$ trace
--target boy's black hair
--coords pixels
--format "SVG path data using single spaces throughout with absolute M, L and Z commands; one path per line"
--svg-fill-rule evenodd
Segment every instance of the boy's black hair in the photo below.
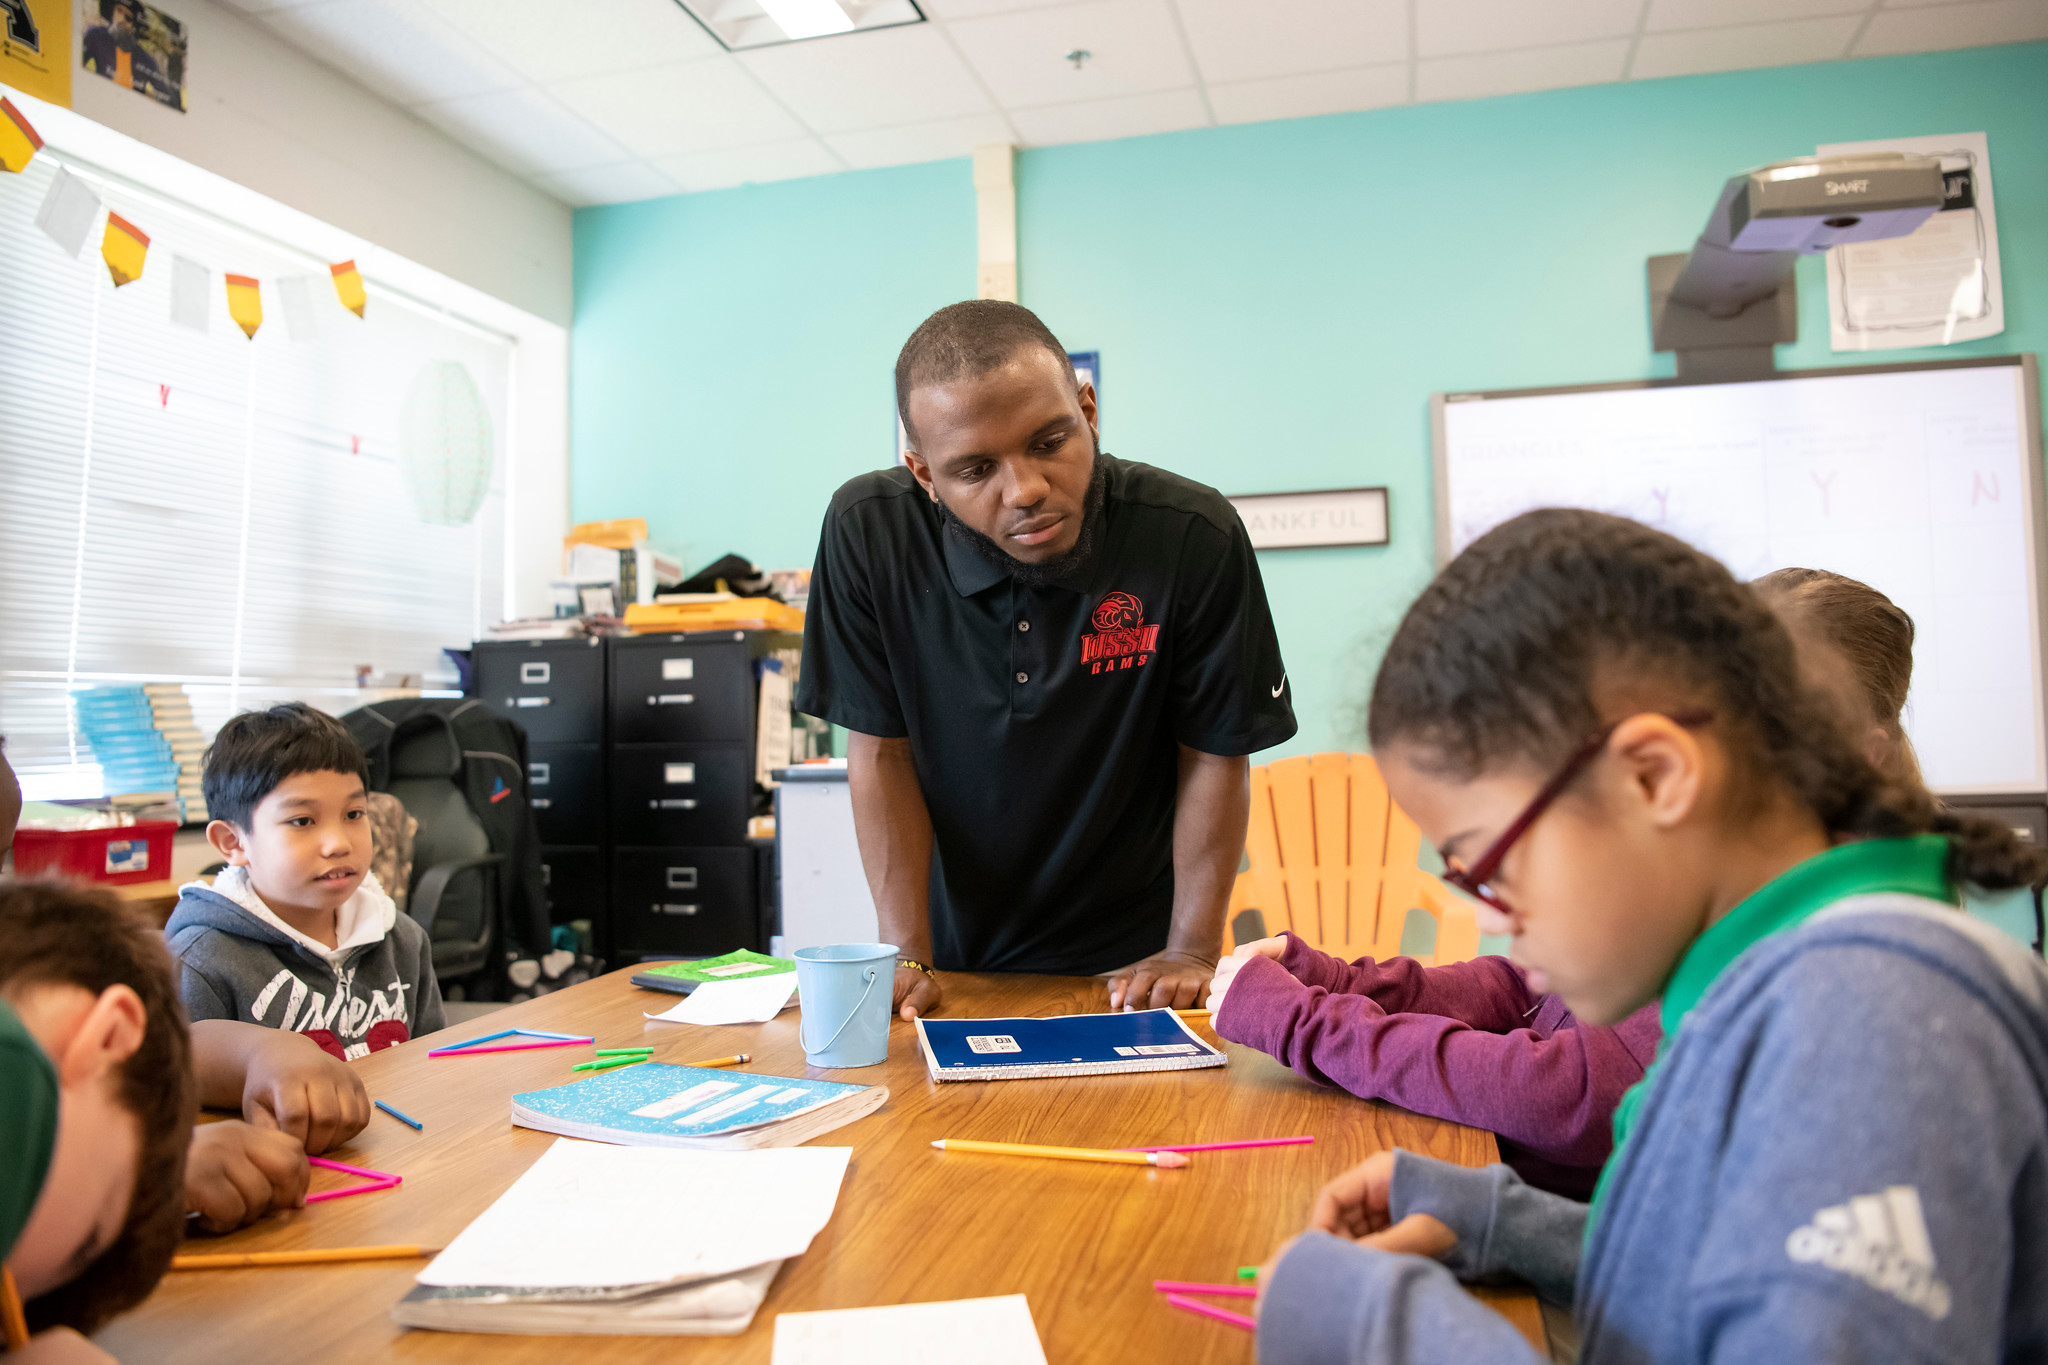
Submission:
M 204 757 L 203 793 L 209 816 L 247 830 L 255 807 L 286 778 L 299 773 L 329 771 L 357 774 L 368 788 L 368 763 L 359 743 L 340 721 L 304 703 L 295 702 L 235 715 L 221 727 Z
M 914 388 L 979 376 L 1006 365 L 1022 348 L 1039 346 L 1057 356 L 1066 374 L 1073 375 L 1066 349 L 1037 315 L 1019 304 L 997 300 L 970 300 L 943 307 L 923 321 L 902 347 L 895 369 L 895 390 L 898 413 L 913 443 L 918 439 L 909 417 L 908 398 Z
M 1885 779 L 1801 683 L 1791 635 L 1759 595 L 1717 561 L 1681 540 L 1624 518 L 1576 509 L 1546 509 L 1523 514 L 1482 535 L 1441 572 L 1410 608 L 1386 653 L 1373 690 L 1368 723 L 1374 748 L 1407 745 L 1415 761 L 1461 781 L 1517 759 L 1547 770 L 1606 723 L 1599 691 L 1619 692 L 1636 709 L 1708 708 L 1727 750 L 1757 781 L 1781 785 L 1814 811 L 1830 834 L 1842 838 L 1891 837 L 1930 832 L 1950 835 L 1950 876 L 1991 890 L 2036 884 L 2048 873 L 2048 856 L 2016 838 L 2006 824 L 1941 808 L 1923 786 Z
M 164 1273 L 185 1229 L 184 1169 L 197 1103 L 186 1018 L 179 997 L 174 965 L 158 926 L 105 891 L 57 881 L 0 882 L 0 991 L 12 992 L 41 983 L 76 985 L 97 994 L 116 984 L 133 988 L 144 1007 L 145 1030 L 137 1050 L 121 1064 L 117 1084 L 121 1104 L 135 1116 L 139 1134 L 137 1166 L 126 1218 L 115 1240 L 70 1281 L 44 1292 L 25 1306 L 33 1331 L 63 1324 L 88 1335 L 113 1316 L 143 1300 Z

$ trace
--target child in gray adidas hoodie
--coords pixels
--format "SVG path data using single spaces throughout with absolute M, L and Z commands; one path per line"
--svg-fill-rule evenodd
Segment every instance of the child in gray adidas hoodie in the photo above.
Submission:
M 426 932 L 398 910 L 369 870 L 372 847 L 366 797 L 367 767 L 359 745 L 340 722 L 303 704 L 294 703 L 230 718 L 207 753 L 203 782 L 209 812 L 208 839 L 229 864 L 211 886 L 187 884 L 166 927 L 167 941 L 182 967 L 182 999 L 192 1020 L 231 1019 L 301 1032 L 338 1057 L 351 1059 L 444 1027 L 443 1009 Z
M 1412 606 L 1381 664 L 1368 723 L 1391 793 L 1445 854 L 1448 880 L 1481 899 L 1488 931 L 1511 933 L 1535 989 L 1555 989 L 1580 1018 L 1609 1023 L 1659 996 L 1665 1038 L 1657 1061 L 1615 1113 L 1616 1145 L 1590 1207 L 1526 1187 L 1505 1166 L 1469 1171 L 1406 1152 L 1380 1154 L 1324 1188 L 1307 1232 L 1282 1247 L 1262 1273 L 1257 1354 L 1265 1365 L 1436 1360 L 1537 1362 L 1545 1358 L 1455 1282 L 1516 1274 L 1575 1307 L 1584 1362 L 1989 1361 L 2048 1357 L 2048 969 L 1955 910 L 1957 885 L 2026 886 L 2048 868 L 2004 826 L 1938 811 L 1924 790 L 1887 785 L 1800 687 L 1784 628 L 1724 567 L 1671 537 L 1613 516 L 1551 508 L 1513 519 L 1473 542 Z

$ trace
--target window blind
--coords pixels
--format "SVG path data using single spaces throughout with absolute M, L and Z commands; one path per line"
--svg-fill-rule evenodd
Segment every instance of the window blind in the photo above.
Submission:
M 297 697 L 337 714 L 358 704 L 357 669 L 368 666 L 382 682 L 453 686 L 442 648 L 467 646 L 503 609 L 506 413 L 515 342 L 376 287 L 361 320 L 339 305 L 322 262 L 186 204 L 174 203 L 62 157 L 108 207 L 152 235 L 143 276 L 115 291 L 99 253 L 104 214 L 73 259 L 34 222 L 61 161 L 47 149 L 20 174 L 0 175 L 0 735 L 30 797 L 99 795 L 100 773 L 70 717 L 69 690 L 111 682 L 164 681 L 186 684 L 201 728 L 209 733 L 233 711 Z M 400 476 L 400 410 L 408 385 L 430 362 L 460 361 L 481 391 L 497 445 L 489 489 L 471 524 L 427 525 L 415 510 Z M 171 322 L 172 257 L 192 259 L 208 270 L 205 332 Z M 252 341 L 228 317 L 222 272 L 258 277 L 266 316 Z M 307 276 L 316 336 L 293 338 L 277 280 Z

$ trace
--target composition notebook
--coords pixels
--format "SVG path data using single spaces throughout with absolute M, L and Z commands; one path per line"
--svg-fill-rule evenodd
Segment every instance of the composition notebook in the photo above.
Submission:
M 917 1018 L 916 1025 L 930 1074 L 937 1081 L 989 1080 L 1190 1069 L 1227 1065 L 1225 1055 L 1191 1031 L 1173 1010 L 1162 1009 L 1136 1012 L 1068 1015 L 1045 1018 L 941 1019 Z
M 693 992 L 698 985 L 712 981 L 747 978 L 774 973 L 794 972 L 794 959 L 770 957 L 743 948 L 720 956 L 665 964 L 636 973 L 631 978 L 632 985 L 686 995 Z
M 546 1090 L 514 1094 L 510 1114 L 515 1125 L 577 1138 L 626 1145 L 731 1150 L 797 1146 L 874 1111 L 889 1098 L 887 1088 L 645 1062 Z

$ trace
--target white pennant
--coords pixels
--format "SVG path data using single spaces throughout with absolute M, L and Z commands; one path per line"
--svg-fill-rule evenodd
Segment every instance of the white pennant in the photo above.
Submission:
M 208 330 L 211 272 L 201 264 L 180 256 L 173 256 L 170 319 L 175 324 L 204 333 Z
M 36 224 L 71 257 L 76 258 L 85 245 L 89 233 L 101 210 L 101 202 L 91 188 L 82 180 L 60 166 L 37 215 Z
M 309 278 L 304 276 L 281 277 L 277 282 L 278 292 L 284 311 L 288 334 L 293 342 L 305 342 L 317 339 L 316 317 L 309 288 Z

